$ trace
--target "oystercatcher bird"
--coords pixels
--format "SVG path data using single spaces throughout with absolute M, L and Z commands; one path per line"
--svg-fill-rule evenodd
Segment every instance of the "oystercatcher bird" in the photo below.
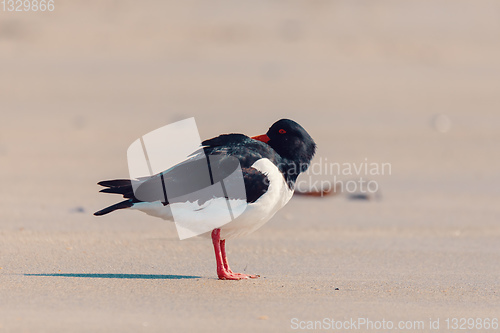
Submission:
M 236 280 L 260 277 L 256 275 L 233 273 L 228 264 L 225 247 L 225 240 L 248 234 L 258 229 L 274 216 L 291 198 L 294 192 L 295 181 L 300 173 L 306 171 L 315 153 L 316 144 L 304 128 L 294 121 L 287 119 L 281 119 L 273 124 L 269 129 L 266 134 L 252 137 L 241 134 L 225 134 L 202 142 L 202 148 L 206 156 L 213 156 L 223 160 L 236 158 L 239 162 L 242 171 L 246 195 L 246 207 L 243 213 L 230 222 L 205 234 L 211 237 L 214 247 L 217 266 L 217 276 L 223 280 Z M 168 206 L 174 203 L 159 199 L 153 195 L 149 198 L 138 197 L 133 189 L 133 182 L 141 182 L 141 186 L 149 182 L 154 183 L 155 179 L 171 179 L 182 184 L 183 179 L 175 178 L 194 176 L 185 172 L 176 172 L 177 167 L 173 167 L 148 179 L 133 180 L 121 179 L 102 181 L 97 184 L 106 187 L 99 192 L 121 194 L 126 200 L 96 212 L 96 216 L 104 215 L 113 211 L 126 208 L 137 209 L 153 216 L 160 217 L 167 220 L 173 220 L 172 213 Z M 208 201 L 222 199 L 213 197 L 199 202 L 200 210 L 207 206 Z M 187 164 L 183 163 L 178 164 L 179 169 Z M 176 205 L 184 203 L 175 202 Z

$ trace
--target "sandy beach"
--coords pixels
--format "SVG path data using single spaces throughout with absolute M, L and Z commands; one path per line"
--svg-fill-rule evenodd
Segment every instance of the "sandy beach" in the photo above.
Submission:
M 493 332 L 483 324 L 500 318 L 500 155 L 500 3 L 493 1 L 258 1 L 244 4 L 227 1 L 150 2 L 105 1 L 55 2 L 54 12 L 0 12 L 0 332 L 275 332 L 308 330 L 312 322 L 318 331 L 423 332 L 454 332 L 453 318 L 475 319 L 468 332 Z M 359 191 L 346 191 L 321 198 L 296 196 L 270 222 L 248 237 L 228 241 L 228 254 L 235 271 L 261 275 L 259 279 L 239 281 L 217 281 L 212 243 L 200 237 L 179 241 L 175 225 L 134 211 L 120 211 L 98 218 L 92 213 L 121 199 L 117 196 L 97 193 L 99 180 L 128 177 L 127 148 L 137 138 L 159 127 L 194 116 L 202 139 L 225 133 L 263 134 L 276 119 L 291 118 L 303 125 L 319 145 L 314 163 L 325 166 L 299 178 L 306 189 L 320 183 L 357 181 L 361 177 L 377 183 L 378 193 L 359 197 Z M 329 170 L 331 163 L 358 165 L 363 163 L 390 164 L 390 173 L 372 175 L 338 174 Z M 356 321 L 362 317 L 373 325 L 329 330 L 324 323 Z

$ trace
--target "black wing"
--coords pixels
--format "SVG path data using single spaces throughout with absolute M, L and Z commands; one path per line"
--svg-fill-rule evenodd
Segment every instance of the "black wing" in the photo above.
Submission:
M 150 177 L 137 180 L 120 179 L 98 182 L 99 185 L 107 187 L 99 192 L 121 194 L 126 200 L 97 212 L 93 215 L 103 215 L 118 209 L 127 208 L 138 202 L 150 202 L 161 201 L 165 206 L 170 203 L 167 198 L 166 187 L 170 198 L 178 198 L 178 200 L 186 200 L 186 195 L 203 189 L 224 179 L 224 185 L 225 197 L 229 192 L 232 199 L 245 199 L 250 203 L 254 202 L 266 192 L 269 186 L 269 181 L 266 175 L 251 167 L 254 162 L 264 157 L 274 161 L 279 157 L 267 144 L 252 139 L 244 135 L 238 134 L 228 134 L 204 141 L 203 145 L 204 155 L 200 151 L 193 153 L 191 158 L 165 171 Z M 239 165 L 243 174 L 244 192 L 231 190 L 241 185 L 241 180 L 226 178 L 233 173 Z M 203 196 L 195 198 L 202 204 L 214 196 L 210 192 Z

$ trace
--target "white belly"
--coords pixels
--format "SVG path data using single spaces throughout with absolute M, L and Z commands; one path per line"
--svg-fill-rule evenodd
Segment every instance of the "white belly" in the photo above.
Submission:
M 251 166 L 267 176 L 269 180 L 269 186 L 266 193 L 253 203 L 249 203 L 243 213 L 232 221 L 219 227 L 221 231 L 221 239 L 235 238 L 249 234 L 253 232 L 262 226 L 273 217 L 275 213 L 285 205 L 291 198 L 293 194 L 293 190 L 288 187 L 282 174 L 274 164 L 269 159 L 260 159 Z M 150 215 L 168 220 L 173 221 L 172 213 L 169 207 L 162 204 L 159 201 L 151 203 L 137 203 L 131 209 L 137 209 Z M 220 202 L 221 207 L 227 207 L 225 198 L 213 199 Z M 186 209 L 192 209 L 192 202 L 186 205 Z M 200 236 L 210 237 L 210 231 Z
M 231 222 L 221 227 L 221 239 L 240 237 L 251 233 L 258 229 L 271 219 L 279 209 L 286 205 L 293 195 L 293 191 L 288 187 L 282 174 L 274 164 L 269 159 L 260 159 L 251 166 L 265 174 L 269 180 L 269 186 L 268 191 L 253 203 L 249 203 L 244 213 Z

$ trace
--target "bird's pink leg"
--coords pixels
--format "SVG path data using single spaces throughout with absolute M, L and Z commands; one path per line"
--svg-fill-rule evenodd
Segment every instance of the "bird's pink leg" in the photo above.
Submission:
M 241 278 L 226 270 L 223 259 L 221 250 L 220 235 L 220 229 L 214 229 L 211 234 L 214 248 L 217 266 L 217 274 L 220 280 L 237 280 L 241 279 Z
M 257 277 L 259 276 L 252 276 L 244 274 L 233 273 L 230 269 L 228 265 L 227 260 L 225 249 L 225 240 L 220 240 L 220 229 L 214 229 L 211 234 L 214 248 L 217 265 L 217 274 L 219 279 L 226 280 L 237 280 Z
M 225 240 L 220 240 L 220 246 L 222 259 L 225 270 L 229 272 L 233 273 L 230 268 L 228 262 L 225 249 Z

